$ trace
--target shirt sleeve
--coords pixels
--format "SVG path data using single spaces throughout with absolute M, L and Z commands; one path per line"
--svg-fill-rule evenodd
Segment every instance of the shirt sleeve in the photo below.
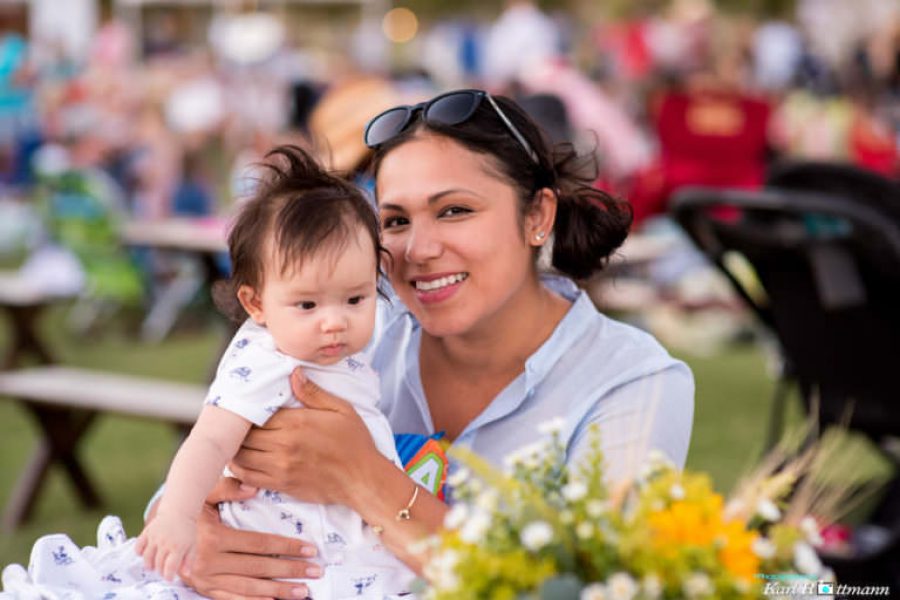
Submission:
M 585 456 L 590 448 L 592 424 L 599 425 L 600 443 L 604 456 L 606 481 L 610 482 L 636 476 L 652 451 L 661 452 L 679 468 L 683 468 L 686 462 L 692 428 L 694 407 L 694 384 L 691 372 L 682 362 L 615 388 L 598 401 L 577 427 L 568 450 L 568 464 L 575 464 Z
M 228 355 L 224 358 L 210 387 L 205 403 L 231 411 L 258 426 L 262 425 L 281 407 L 292 401 L 293 397 L 290 389 L 289 376 L 294 365 L 282 355 L 252 344 L 233 355 Z

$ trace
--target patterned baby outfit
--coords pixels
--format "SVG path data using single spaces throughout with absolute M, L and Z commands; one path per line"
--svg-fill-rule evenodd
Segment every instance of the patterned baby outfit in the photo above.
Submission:
M 220 504 L 221 521 L 233 527 L 300 538 L 316 545 L 319 552 L 314 561 L 324 567 L 323 578 L 304 580 L 314 600 L 343 600 L 351 598 L 382 600 L 408 591 L 415 574 L 382 546 L 380 539 L 355 512 L 343 506 L 305 503 L 273 490 L 260 490 L 253 499 Z M 267 330 L 249 320 L 238 330 L 223 356 L 205 402 L 233 412 L 260 426 L 281 407 L 300 406 L 290 390 L 289 375 L 299 365 L 307 377 L 323 389 L 350 402 L 366 424 L 378 449 L 402 469 L 388 421 L 377 407 L 380 391 L 378 376 L 358 354 L 327 366 L 300 361 L 279 352 Z M 65 534 L 42 536 L 34 545 L 28 570 L 12 564 L 3 571 L 1 599 L 118 600 L 144 599 L 191 600 L 203 598 L 179 581 L 167 583 L 156 572 L 144 570 L 142 560 L 134 551 L 135 538 L 127 539 L 117 517 L 106 517 L 98 529 L 98 547 L 78 548 Z

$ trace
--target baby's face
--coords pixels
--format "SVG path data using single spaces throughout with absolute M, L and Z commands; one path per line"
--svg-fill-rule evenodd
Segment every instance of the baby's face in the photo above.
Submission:
M 259 311 L 248 311 L 256 322 L 267 327 L 280 351 L 295 358 L 321 364 L 332 364 L 363 349 L 370 339 L 374 325 L 376 305 L 376 257 L 371 241 L 365 231 L 359 227 L 355 237 L 340 251 L 325 251 L 304 260 L 298 269 L 289 269 L 284 273 L 279 273 L 280 257 L 268 260 L 261 292 L 255 296 Z

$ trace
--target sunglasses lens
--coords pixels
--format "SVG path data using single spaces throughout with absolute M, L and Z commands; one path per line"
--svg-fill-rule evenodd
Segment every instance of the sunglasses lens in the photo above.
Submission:
M 406 107 L 398 107 L 389 110 L 375 117 L 368 125 L 365 134 L 365 142 L 367 146 L 374 148 L 388 141 L 400 133 L 406 124 L 410 110 Z
M 433 101 L 426 110 L 425 118 L 427 122 L 444 125 L 455 125 L 466 121 L 472 114 L 477 107 L 481 96 L 471 92 L 461 92 L 446 95 Z

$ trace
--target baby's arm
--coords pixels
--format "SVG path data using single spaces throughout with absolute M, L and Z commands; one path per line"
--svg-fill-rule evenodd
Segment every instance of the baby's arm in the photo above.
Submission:
M 172 580 L 186 560 L 191 556 L 195 542 L 196 523 L 206 497 L 221 475 L 224 466 L 237 452 L 251 425 L 248 420 L 230 411 L 211 405 L 205 405 L 188 437 L 178 451 L 172 463 L 166 480 L 164 494 L 156 514 L 145 527 L 137 542 L 136 551 L 143 556 L 145 565 L 160 573 L 168 580 Z

